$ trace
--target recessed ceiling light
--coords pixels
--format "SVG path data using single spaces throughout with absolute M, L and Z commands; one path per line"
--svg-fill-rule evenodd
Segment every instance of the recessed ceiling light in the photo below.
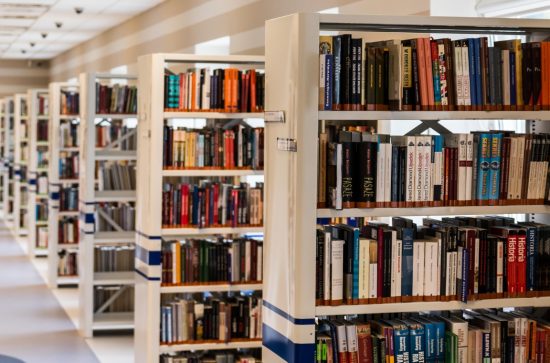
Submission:
M 30 45 L 32 47 L 34 47 L 36 44 L 37 43 L 31 42 Z
M 57 28 L 61 28 L 63 24 L 62 22 L 55 22 L 55 24 Z
M 47 33 L 41 33 L 42 38 L 45 38 L 49 35 Z
M 22 54 L 26 54 L 27 51 L 23 49 L 21 51 Z

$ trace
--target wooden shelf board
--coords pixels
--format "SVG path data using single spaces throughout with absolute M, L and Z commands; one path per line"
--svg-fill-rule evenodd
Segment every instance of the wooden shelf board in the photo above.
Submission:
M 127 231 L 120 232 L 110 231 L 105 232 L 96 232 L 94 236 L 94 244 L 101 244 L 124 243 L 133 243 L 135 240 L 135 231 L 131 231 L 127 232 Z
M 262 348 L 262 340 L 251 340 L 249 341 L 240 341 L 224 343 L 216 343 L 178 344 L 170 345 L 160 344 L 160 354 L 172 353 L 173 352 L 188 351 L 211 350 L 238 349 L 239 348 Z
M 58 150 L 61 152 L 79 152 L 79 147 L 63 147 Z
M 106 313 L 94 314 L 93 319 L 93 323 L 92 330 L 98 331 L 101 330 L 105 331 L 114 330 L 126 330 L 133 329 L 134 325 L 134 312 L 120 312 L 118 313 Z
M 135 150 L 131 151 L 117 150 L 112 150 L 102 149 L 95 152 L 95 159 L 104 161 L 111 160 L 137 160 L 137 153 Z
M 263 170 L 228 170 L 220 169 L 222 170 L 210 169 L 191 169 L 187 170 L 163 170 L 162 175 L 165 177 L 191 177 L 198 176 L 196 177 L 221 176 L 238 176 L 259 175 L 263 175 Z
M 133 271 L 125 271 L 121 272 L 94 272 L 94 279 L 93 284 L 97 286 L 98 285 L 129 285 L 134 284 L 135 280 L 134 278 L 135 272 Z
M 465 206 L 443 207 L 400 208 L 353 208 L 340 210 L 330 209 L 317 209 L 317 218 L 323 218 L 352 217 L 379 217 L 408 216 L 433 216 L 456 215 L 514 214 L 545 213 L 550 213 L 550 206 L 546 205 L 512 205 L 508 206 Z
M 550 297 L 536 297 L 534 298 L 516 298 L 494 299 L 471 301 L 464 303 L 458 301 L 446 302 L 419 302 L 401 303 L 379 304 L 353 305 L 327 306 L 317 306 L 314 313 L 318 316 L 349 315 L 360 314 L 375 314 L 405 312 L 418 312 L 439 311 L 452 310 L 475 309 L 497 308 L 516 307 L 546 307 L 550 306 Z
M 250 113 L 235 113 L 213 112 L 196 112 L 174 111 L 164 111 L 164 119 L 172 118 L 191 119 L 245 119 L 249 118 L 262 119 L 264 118 L 264 112 Z
M 234 228 L 228 227 L 221 227 L 217 228 L 163 228 L 160 233 L 164 236 L 181 236 L 204 235 L 227 234 L 235 234 L 258 233 L 263 233 L 263 227 L 238 227 Z
M 109 190 L 107 191 L 95 191 L 95 196 L 94 200 L 97 202 L 128 202 L 136 200 L 136 190 Z
M 258 291 L 262 290 L 262 283 L 257 284 L 234 284 L 212 285 L 198 285 L 176 286 L 161 286 L 160 290 L 162 294 L 163 293 L 185 293 L 208 292 L 219 292 L 242 291 Z
M 340 120 L 345 121 L 368 120 L 463 120 L 490 120 L 529 120 L 550 121 L 550 111 L 318 111 L 318 120 Z

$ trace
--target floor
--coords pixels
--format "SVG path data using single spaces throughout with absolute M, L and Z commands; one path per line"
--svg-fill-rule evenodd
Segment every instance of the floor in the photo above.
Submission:
M 43 258 L 36 258 L 31 261 L 24 253 L 24 240 L 16 241 L 4 224 L 0 224 L 0 363 L 17 362 L 6 357 L 19 359 L 24 362 L 58 363 L 63 362 L 94 363 L 133 363 L 133 340 L 131 336 L 101 336 L 86 340 L 80 336 L 76 329 L 78 322 L 78 300 L 76 288 L 65 288 L 50 290 L 46 284 L 47 260 Z

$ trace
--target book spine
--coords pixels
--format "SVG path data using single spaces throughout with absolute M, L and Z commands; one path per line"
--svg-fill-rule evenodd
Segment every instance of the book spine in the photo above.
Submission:
M 439 73 L 440 81 L 441 103 L 443 110 L 448 110 L 449 106 L 448 82 L 447 77 L 448 74 L 447 69 L 447 56 L 445 52 L 444 44 L 438 42 L 437 46 L 438 46 Z
M 401 296 L 412 296 L 413 288 L 413 230 L 410 228 L 402 228 L 402 250 L 401 254 L 402 258 L 402 266 L 401 270 L 402 274 L 401 281 Z
M 478 200 L 483 201 L 488 200 L 489 194 L 489 180 L 490 160 L 490 156 L 491 134 L 481 134 L 479 142 L 478 161 L 478 168 L 477 177 L 478 181 L 477 186 L 477 191 L 476 195 Z
M 469 68 L 470 84 L 471 102 L 472 110 L 476 110 L 478 106 L 477 87 L 476 67 L 475 46 L 475 41 L 473 38 L 469 38 L 467 47 L 468 51 L 468 60 Z
M 333 96 L 333 102 L 332 106 L 333 110 L 341 110 L 342 108 L 341 90 L 342 78 L 341 80 L 343 67 L 342 66 L 342 36 L 334 36 L 333 39 L 334 68 Z
M 501 156 L 502 136 L 501 132 L 496 134 L 492 134 L 491 139 L 491 151 L 490 149 L 491 157 L 490 167 L 489 174 L 489 181 L 488 200 L 499 200 L 500 189 L 499 191 L 501 172 Z
M 475 73 L 476 81 L 476 95 L 477 105 L 476 109 L 481 110 L 483 106 L 483 97 L 482 90 L 483 86 L 482 81 L 482 69 L 481 46 L 481 42 L 479 38 L 474 38 Z
M 430 44 L 432 67 L 434 95 L 434 101 L 436 110 L 441 110 L 441 104 L 442 106 L 441 100 L 442 98 L 440 82 L 440 74 L 439 55 L 438 46 L 436 41 L 432 40 Z
M 469 53 L 469 49 L 466 41 L 462 41 L 461 44 L 462 69 L 462 76 L 463 94 L 465 109 L 467 110 L 471 109 L 472 102 L 471 95 L 471 87 L 470 72 Z

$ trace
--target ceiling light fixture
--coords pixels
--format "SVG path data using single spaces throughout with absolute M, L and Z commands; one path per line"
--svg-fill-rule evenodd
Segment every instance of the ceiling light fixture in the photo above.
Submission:
M 84 10 L 84 8 L 82 7 L 75 7 L 74 9 L 77 15 L 78 14 L 82 14 Z
M 45 39 L 48 35 L 48 33 L 41 33 L 42 38 L 44 38 Z
M 23 49 L 21 51 L 22 54 L 26 54 L 27 51 Z
M 30 45 L 32 47 L 34 47 L 36 44 L 37 43 L 31 42 Z
M 57 28 L 61 28 L 63 24 L 62 22 L 55 22 L 55 24 Z

